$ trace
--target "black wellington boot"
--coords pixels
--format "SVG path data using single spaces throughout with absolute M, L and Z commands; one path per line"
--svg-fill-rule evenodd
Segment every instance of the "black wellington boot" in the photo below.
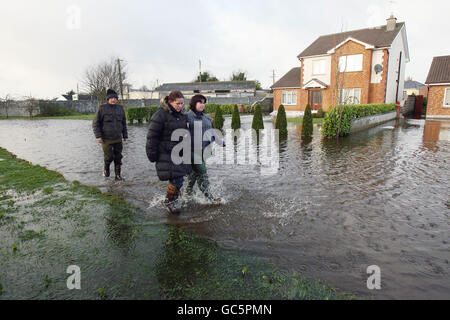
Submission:
M 115 165 L 115 179 L 116 181 L 120 181 L 124 180 L 121 176 L 121 165 Z
M 110 177 L 110 164 L 106 164 L 105 162 L 104 167 L 103 176 L 106 177 Z

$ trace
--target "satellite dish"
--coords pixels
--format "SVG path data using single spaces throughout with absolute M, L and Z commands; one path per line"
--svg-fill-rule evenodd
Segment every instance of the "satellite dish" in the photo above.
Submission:
M 381 73 L 383 69 L 383 66 L 380 64 L 376 64 L 374 67 L 374 69 L 376 73 L 377 74 Z

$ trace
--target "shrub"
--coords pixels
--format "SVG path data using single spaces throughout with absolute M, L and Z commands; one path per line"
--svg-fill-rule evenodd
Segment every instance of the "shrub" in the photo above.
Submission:
M 147 108 L 145 107 L 129 107 L 126 112 L 127 116 L 127 118 L 131 124 L 135 120 L 139 121 L 138 122 L 138 123 L 142 123 L 144 119 L 147 119 Z
M 221 107 L 222 113 L 223 114 L 232 114 L 233 112 L 234 106 L 230 104 L 223 104 L 219 107 Z
M 151 119 L 156 112 L 159 108 L 159 106 L 148 106 L 150 107 L 146 107 L 146 122 L 149 123 Z
M 62 116 L 79 115 L 80 113 L 70 109 L 62 107 L 60 105 L 42 102 L 39 102 L 38 105 L 40 109 L 40 116 Z
M 207 114 L 212 114 L 216 112 L 216 108 L 220 105 L 219 104 L 211 103 L 207 104 L 206 103 L 204 113 Z
M 306 107 L 302 123 L 302 136 L 309 137 L 311 137 L 313 133 L 313 120 L 310 106 L 309 103 Z
M 231 124 L 231 128 L 234 130 L 240 129 L 241 128 L 241 124 L 239 110 L 237 105 L 235 105 L 233 109 L 232 120 Z
M 395 104 L 368 104 L 366 105 L 353 105 L 337 106 L 331 107 L 325 116 L 324 123 L 322 130 L 322 134 L 327 137 L 345 136 L 350 132 L 352 119 L 390 112 L 396 110 Z
M 278 129 L 279 131 L 279 135 L 280 137 L 284 137 L 287 136 L 288 133 L 287 128 L 287 123 L 286 114 L 285 110 L 284 105 L 281 104 L 278 109 L 276 121 L 275 125 L 275 129 Z
M 220 105 L 217 105 L 216 108 L 213 124 L 213 128 L 218 129 L 223 129 L 224 119 Z
M 324 112 L 322 108 L 319 108 L 317 111 L 317 113 L 315 115 L 316 118 L 324 118 L 325 113 Z
M 262 114 L 261 108 L 259 104 L 258 103 L 255 107 L 253 120 L 252 123 L 252 129 L 256 130 L 257 133 L 259 133 L 259 130 L 264 129 L 263 119 Z

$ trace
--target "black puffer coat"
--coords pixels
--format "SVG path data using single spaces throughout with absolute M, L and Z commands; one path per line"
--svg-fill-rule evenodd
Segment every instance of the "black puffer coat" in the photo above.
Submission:
M 181 137 L 179 141 L 171 141 L 172 132 L 177 129 L 184 129 L 188 130 L 188 121 L 187 117 L 184 113 L 176 111 L 169 103 L 167 97 L 161 100 L 161 106 L 152 117 L 148 130 L 146 148 L 147 158 L 152 162 L 156 162 L 156 168 L 158 177 L 161 181 L 165 181 L 176 178 L 188 175 L 192 171 L 191 164 L 186 164 L 182 163 L 178 165 L 174 164 L 171 159 L 171 154 L 172 150 L 182 139 Z
M 93 120 L 92 124 L 94 133 L 96 138 L 100 138 L 113 140 L 123 138 L 124 139 L 128 139 L 127 125 L 125 112 L 123 106 L 118 105 L 102 104 L 98 109 Z

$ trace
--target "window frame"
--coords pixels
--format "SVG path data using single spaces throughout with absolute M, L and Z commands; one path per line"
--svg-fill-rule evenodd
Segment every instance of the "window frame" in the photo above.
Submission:
M 444 90 L 444 94 L 443 107 L 446 108 L 450 108 L 450 87 L 445 87 Z M 446 104 L 447 99 L 449 100 L 449 104 Z
M 362 72 L 363 70 L 363 61 L 364 59 L 363 54 L 354 54 L 352 55 L 344 55 L 339 57 L 338 62 L 338 68 L 339 72 L 343 73 L 344 72 Z M 352 69 L 348 70 L 349 66 L 348 60 L 349 62 L 349 57 L 358 57 L 356 56 L 361 57 L 360 62 L 361 62 L 360 65 L 358 63 L 358 69 Z M 345 68 L 346 69 L 342 70 L 343 66 L 341 61 L 344 59 L 345 57 Z
M 313 76 L 322 75 L 326 75 L 326 59 L 315 59 L 317 60 L 312 60 L 312 74 Z M 315 63 L 321 63 L 321 68 L 318 69 L 322 69 L 319 71 L 323 71 L 324 72 L 315 73 Z
M 297 105 L 297 100 L 298 96 L 297 95 L 297 91 L 289 90 L 284 90 L 283 92 L 282 90 L 281 103 L 286 106 L 290 106 Z M 290 103 L 287 102 L 289 99 L 287 99 L 288 95 L 290 97 Z
M 344 89 L 340 89 L 339 104 L 342 105 L 354 105 L 361 104 L 361 95 L 362 91 L 361 88 L 342 88 Z M 359 92 L 358 97 L 358 101 L 356 104 L 354 101 L 351 103 L 345 103 L 343 102 L 344 90 L 347 90 L 349 93 L 347 99 L 351 97 L 355 97 L 356 99 L 355 90 L 356 90 Z

